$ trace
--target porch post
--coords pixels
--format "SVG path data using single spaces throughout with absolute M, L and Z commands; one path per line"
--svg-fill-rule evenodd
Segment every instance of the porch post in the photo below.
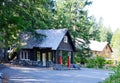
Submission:
M 40 60 L 42 63 L 42 52 L 40 52 Z
M 34 51 L 34 59 L 32 60 L 37 61 L 37 52 L 35 48 Z
M 46 61 L 48 61 L 48 52 L 46 52 Z
M 54 58 L 54 62 L 56 65 L 57 61 L 57 54 L 56 50 L 53 51 Z
M 48 67 L 49 66 L 47 62 L 48 62 L 48 52 L 46 52 L 46 66 Z
M 70 64 L 71 52 L 68 52 L 68 58 L 67 67 L 70 68 Z
M 72 50 L 71 55 L 71 64 L 74 64 L 74 52 Z
M 59 64 L 62 64 L 62 51 L 60 51 L 59 58 Z
M 51 58 L 51 61 L 54 62 L 53 57 L 54 59 L 53 54 L 53 53 L 52 50 L 50 54 Z

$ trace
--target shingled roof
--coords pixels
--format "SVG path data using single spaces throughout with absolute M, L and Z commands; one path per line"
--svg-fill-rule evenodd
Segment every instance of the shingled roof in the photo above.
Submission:
M 94 51 L 103 51 L 103 49 L 107 46 L 105 45 L 109 45 L 108 42 L 100 42 L 93 40 L 88 41 L 91 42 L 89 44 L 89 48 Z M 78 41 L 75 43 L 80 44 L 85 43 L 85 41 L 83 39 L 79 38 L 75 39 Z M 112 52 L 112 49 L 111 50 Z
M 33 47 L 46 48 L 52 48 L 52 50 L 56 50 L 58 47 L 63 38 L 67 32 L 69 30 L 65 29 L 56 29 L 44 30 L 40 30 L 40 29 L 35 31 L 39 34 L 46 35 L 42 37 L 42 40 L 41 38 L 37 38 L 33 37 L 29 34 L 26 34 L 26 37 L 25 34 L 23 34 L 21 35 L 22 39 L 22 41 L 25 45 L 24 44 L 24 48 L 27 48 L 32 49 Z
M 90 44 L 89 45 L 91 50 L 96 51 L 103 51 L 104 47 L 105 48 L 108 43 L 109 42 L 101 42 L 90 40 Z

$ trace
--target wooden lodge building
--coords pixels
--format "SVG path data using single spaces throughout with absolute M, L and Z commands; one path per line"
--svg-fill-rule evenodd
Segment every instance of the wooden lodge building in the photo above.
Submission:
M 107 60 L 111 60 L 112 58 L 112 52 L 113 52 L 111 47 L 110 46 L 108 42 L 100 42 L 91 40 L 89 45 L 92 52 L 93 56 L 97 56 L 98 55 L 102 56 Z
M 92 57 L 98 56 L 102 56 L 103 57 L 107 60 L 112 60 L 112 52 L 113 52 L 111 47 L 110 46 L 108 42 L 100 42 L 93 40 L 88 41 L 90 42 L 89 45 L 88 45 L 92 53 Z M 84 43 L 84 40 L 79 38 L 75 39 L 77 40 L 77 44 L 81 44 Z
M 36 37 L 30 33 L 23 33 L 19 36 L 23 39 L 21 41 L 22 49 L 19 54 L 19 55 L 18 59 L 21 60 L 36 61 L 40 61 L 42 62 L 42 66 L 47 66 L 48 64 L 46 63 L 50 61 L 53 62 L 55 64 L 62 64 L 62 52 L 64 51 L 68 52 L 68 59 L 67 59 L 69 63 L 73 64 L 74 62 L 74 57 L 75 47 L 71 37 L 68 30 L 66 29 L 52 29 L 50 30 L 36 30 L 36 31 L 38 35 Z

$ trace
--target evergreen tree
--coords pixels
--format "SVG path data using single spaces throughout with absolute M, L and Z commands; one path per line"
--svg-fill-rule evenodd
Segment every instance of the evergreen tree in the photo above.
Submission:
M 1 0 L 0 3 L 0 35 L 1 33 L 0 37 L 1 43 L 3 43 L 4 46 L 2 47 L 8 47 L 14 43 L 15 44 L 18 39 L 19 33 L 21 33 L 23 31 L 33 31 L 34 29 L 41 28 L 48 28 L 49 22 L 50 22 L 48 18 L 52 16 L 49 14 L 47 13 L 49 13 L 48 9 L 47 4 L 49 4 L 47 0 L 26 0 L 28 1 L 24 0 Z
M 24 31 L 34 32 L 35 29 L 41 29 L 60 28 L 67 28 L 70 32 L 74 40 L 74 42 L 76 37 L 79 37 L 85 40 L 87 44 L 88 42 L 89 44 L 88 40 L 90 39 L 90 35 L 89 33 L 90 27 L 94 26 L 93 25 L 93 21 L 92 23 L 91 17 L 88 17 L 88 12 L 85 8 L 91 4 L 91 2 L 87 0 L 48 0 L 0 0 L 0 39 L 1 47 L 6 48 L 7 48 L 14 44 L 18 46 L 20 42 L 19 41 L 19 34 Z
M 59 28 L 67 28 L 70 32 L 72 36 L 74 42 L 77 37 L 84 39 L 85 43 L 84 45 L 88 44 L 89 42 L 90 36 L 89 31 L 90 29 L 93 25 L 94 24 L 92 20 L 92 19 L 93 18 L 88 16 L 88 11 L 84 9 L 92 3 L 87 0 L 63 0 L 65 1 L 61 0 L 56 0 L 56 12 L 54 14 L 54 21 L 53 23 L 55 24 L 52 24 L 52 27 Z M 86 52 L 84 51 L 88 52 L 89 50 L 88 46 L 86 49 L 86 46 L 80 46 L 83 48 L 79 49 L 79 53 L 77 57 L 78 58 L 83 58 L 80 60 L 85 59 L 86 56 L 90 56 L 85 54 L 88 54 L 83 52 Z M 83 62 L 82 60 L 81 62 Z
M 120 57 L 120 29 L 117 29 L 113 34 L 111 41 L 111 46 L 113 50 L 113 55 L 117 57 Z
M 92 41 L 93 40 L 100 41 L 100 31 L 97 23 L 96 22 L 95 18 L 96 17 L 92 16 L 92 21 L 93 25 L 90 29 L 89 32 L 91 36 Z
M 92 38 L 95 40 L 105 42 L 109 42 L 110 43 L 112 36 L 113 32 L 112 34 L 112 31 L 110 27 L 105 27 L 103 23 L 103 19 L 101 17 L 98 23 L 96 23 L 96 20 L 94 24 L 96 25 L 92 28 L 93 36 Z
M 39 28 L 42 29 L 48 28 L 50 24 L 52 17 L 51 19 L 52 15 L 52 14 L 49 13 L 50 11 L 48 7 L 48 5 L 51 5 L 49 0 L 0 0 L 0 40 L 1 48 L 5 48 L 5 51 L 4 52 L 8 52 L 6 51 L 8 47 L 12 46 L 13 44 L 17 46 L 19 46 L 19 34 L 24 31 L 28 31 L 34 33 L 34 30 Z M 7 53 L 3 53 L 5 54 Z

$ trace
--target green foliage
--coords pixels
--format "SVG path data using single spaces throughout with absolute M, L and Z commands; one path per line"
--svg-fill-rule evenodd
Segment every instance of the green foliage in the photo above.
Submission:
M 112 38 L 113 34 L 113 33 L 110 27 L 108 27 L 107 30 L 107 42 L 111 43 Z
M 80 56 L 77 52 L 74 57 L 74 63 L 80 63 L 81 62 L 80 57 Z
M 108 60 L 104 62 L 106 63 L 105 64 L 113 65 L 111 64 L 113 64 L 113 60 Z
M 5 48 L 7 48 L 13 46 L 13 45 L 19 47 L 20 41 L 19 34 L 24 31 L 35 33 L 34 30 L 37 29 L 41 29 L 45 28 L 44 29 L 48 28 L 48 26 L 52 23 L 50 23 L 52 18 L 52 14 L 50 13 L 48 12 L 50 12 L 48 7 L 46 6 L 51 4 L 49 4 L 49 0 L 0 0 L 0 47 L 4 49 Z M 7 55 L 3 58 L 7 59 L 8 57 Z M 3 52 L 8 52 L 6 51 L 5 51 Z M 51 19 L 48 19 L 49 18 Z
M 100 33 L 98 25 L 96 22 L 96 20 L 94 16 L 91 17 L 93 24 L 94 25 L 90 28 L 89 32 L 91 37 L 91 39 L 98 41 L 100 41 Z
M 120 29 L 118 29 L 114 32 L 111 42 L 111 46 L 114 48 L 119 48 L 120 46 L 119 47 L 120 41 L 119 43 L 120 39 L 119 40 L 120 36 Z
M 92 17 L 94 23 L 93 27 L 91 27 L 90 31 L 91 37 L 93 40 L 102 41 L 102 42 L 106 42 L 106 41 L 110 43 L 111 41 L 112 35 L 113 35 L 112 31 L 110 27 L 105 27 L 103 23 L 103 19 L 101 17 L 98 23 L 97 24 L 94 18 L 95 17 Z
M 76 37 L 80 37 L 84 39 L 89 39 L 89 34 L 86 32 L 89 32 L 89 30 L 92 25 L 90 17 L 88 17 L 88 13 L 87 10 L 84 10 L 85 7 L 91 4 L 90 3 L 88 0 L 63 0 L 65 1 L 61 0 L 56 0 L 56 5 L 57 3 L 56 9 L 56 13 L 54 13 L 54 21 L 51 25 L 53 26 L 51 27 L 58 28 L 68 28 L 66 29 L 70 30 L 70 32 L 74 40 Z
M 19 43 L 19 39 L 18 37 L 21 32 L 25 31 L 29 31 L 33 32 L 34 29 L 38 28 L 42 28 L 42 27 L 46 28 L 48 27 L 47 20 L 50 16 L 51 18 L 51 14 L 47 14 L 49 13 L 47 10 L 46 4 L 48 3 L 48 0 L 1 0 L 0 3 L 0 18 L 1 16 L 0 21 L 0 42 L 1 42 L 3 46 L 1 47 L 8 47 L 12 45 L 13 44 Z
M 88 56 L 82 55 L 79 54 L 81 53 L 76 53 L 76 55 L 74 57 L 74 63 L 81 63 L 79 64 L 84 65 L 85 64 L 87 60 L 86 61 L 87 57 Z
M 63 50 L 62 55 L 63 53 L 62 57 L 64 66 L 65 65 L 67 65 L 68 53 L 69 52 L 64 52 Z
M 91 58 L 87 60 L 86 67 L 90 68 L 94 68 L 96 65 L 94 64 L 96 64 L 94 59 L 92 58 Z
M 71 33 L 73 38 L 75 39 L 75 37 L 80 37 L 86 40 L 90 39 L 89 38 L 89 34 L 86 32 L 89 32 L 90 27 L 94 24 L 92 22 L 91 24 L 91 19 L 92 18 L 88 17 L 88 13 L 87 10 L 84 10 L 85 7 L 90 5 L 91 3 L 90 1 L 86 0 L 66 0 L 64 1 L 60 0 L 56 0 L 56 2 L 55 2 L 51 0 L 14 0 L 10 0 L 4 1 L 6 0 L 1 0 L 0 3 L 0 24 L 1 29 L 0 32 L 0 39 L 4 46 L 2 47 L 8 47 L 12 45 L 14 43 L 19 43 L 19 39 L 18 37 L 20 33 L 24 31 L 28 31 L 32 32 L 36 29 L 40 29 L 59 28 L 68 28 L 68 31 L 69 29 Z
M 99 21 L 98 25 L 100 33 L 100 41 L 107 41 L 107 31 L 104 29 L 106 28 L 103 24 L 103 20 L 102 17 Z
M 82 42 L 82 43 L 79 40 L 76 39 L 76 42 L 79 42 L 79 43 L 76 43 L 76 48 L 77 48 L 77 50 L 79 52 L 75 53 L 76 55 L 75 55 L 75 60 L 77 60 L 76 63 L 79 63 L 84 65 L 86 63 L 88 57 L 90 57 L 92 54 L 91 51 L 88 45 L 86 42 Z M 88 42 L 89 42 L 89 41 Z M 80 43 L 80 44 L 79 44 Z
M 117 67 L 113 67 L 113 69 L 111 69 L 115 72 L 111 74 L 109 78 L 108 78 L 102 83 L 120 83 L 120 62 L 119 65 Z
M 111 44 L 111 46 L 113 50 L 113 54 L 115 57 L 119 57 L 120 53 L 120 29 L 117 29 L 114 33 L 112 37 Z
M 74 41 L 76 40 L 74 39 L 78 37 L 84 39 L 86 42 L 87 43 L 90 38 L 90 34 L 89 33 L 90 27 L 92 27 L 94 23 L 92 20 L 92 18 L 88 16 L 88 12 L 85 8 L 91 4 L 91 1 L 85 0 L 58 0 L 54 1 L 50 0 L 1 0 L 0 3 L 0 25 L 0 43 L 2 47 L 8 47 L 13 45 L 14 44 L 18 46 L 19 46 L 20 41 L 19 36 L 20 33 L 24 31 L 33 32 L 34 34 L 34 30 L 37 29 L 47 29 L 56 28 L 54 29 L 63 28 L 67 28 L 70 32 Z M 83 62 L 85 58 L 86 57 L 82 55 L 86 55 L 88 53 L 84 53 L 84 47 L 82 50 L 81 48 L 79 54 L 80 52 L 81 61 Z
M 103 68 L 103 67 L 105 64 L 105 59 L 101 56 L 96 56 L 96 57 L 88 59 L 86 65 L 87 67 L 91 68 L 95 67 L 93 68 Z
M 105 60 L 104 57 L 100 56 L 96 56 L 95 59 L 96 65 L 98 68 L 102 68 L 105 64 Z
M 90 43 L 87 41 L 90 39 L 90 35 L 89 33 L 90 27 L 94 26 L 93 25 L 93 22 L 91 17 L 88 16 L 88 11 L 84 9 L 88 6 L 91 5 L 91 2 L 87 0 L 63 0 L 65 1 L 61 0 L 56 0 L 55 11 L 53 14 L 53 20 L 52 20 L 53 22 L 51 23 L 51 27 L 58 28 L 67 28 L 69 30 L 73 40 L 74 42 L 77 37 L 81 38 L 85 40 L 85 44 L 86 44 Z M 83 52 L 86 50 L 86 47 L 81 47 L 83 48 L 79 49 L 79 53 L 75 55 L 75 62 L 78 63 L 85 63 L 86 61 L 86 56 L 88 56 L 88 54 Z M 88 49 L 87 50 L 88 52 Z

